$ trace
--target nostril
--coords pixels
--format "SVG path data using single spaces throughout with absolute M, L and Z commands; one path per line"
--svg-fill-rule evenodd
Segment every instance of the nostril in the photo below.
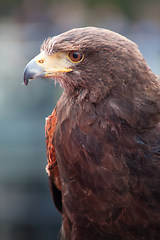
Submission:
M 44 60 L 40 59 L 42 60 L 39 60 L 39 64 L 40 62 L 41 64 L 44 63 Z

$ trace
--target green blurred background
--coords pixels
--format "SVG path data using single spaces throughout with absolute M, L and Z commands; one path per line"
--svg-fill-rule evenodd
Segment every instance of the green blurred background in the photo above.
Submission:
M 75 27 L 90 26 L 104 27 L 115 31 L 124 35 L 137 43 L 153 72 L 160 75 L 160 0 L 81 0 L 77 1 L 53 0 L 0 0 L 0 240 L 40 240 L 57 239 L 61 223 L 61 217 L 55 208 L 50 195 L 48 184 L 48 179 L 45 169 L 47 163 L 46 158 L 44 129 L 45 117 L 50 114 L 62 92 L 59 86 L 55 86 L 53 82 L 37 80 L 30 83 L 27 87 L 23 84 L 23 71 L 29 60 L 39 53 L 40 46 L 45 38 L 56 35 L 60 33 Z

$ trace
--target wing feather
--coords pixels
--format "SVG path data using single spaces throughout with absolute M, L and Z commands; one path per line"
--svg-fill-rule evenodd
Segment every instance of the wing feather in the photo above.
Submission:
M 55 110 L 54 109 L 52 113 L 46 120 L 45 128 L 46 142 L 46 148 L 48 165 L 46 166 L 46 170 L 49 176 L 49 183 L 50 189 L 54 203 L 55 203 L 55 205 L 60 212 L 62 212 L 62 200 L 61 187 L 61 183 L 59 171 L 57 162 L 56 158 L 55 149 L 53 143 L 53 137 L 55 129 L 56 124 L 57 122 Z

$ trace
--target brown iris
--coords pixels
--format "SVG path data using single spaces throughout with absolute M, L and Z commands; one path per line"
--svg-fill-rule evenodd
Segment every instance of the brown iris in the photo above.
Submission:
M 82 61 L 84 57 L 84 56 L 81 52 L 74 50 L 76 51 L 73 50 L 71 51 L 69 51 L 68 54 L 68 58 L 69 58 L 71 62 L 76 63 L 78 63 Z

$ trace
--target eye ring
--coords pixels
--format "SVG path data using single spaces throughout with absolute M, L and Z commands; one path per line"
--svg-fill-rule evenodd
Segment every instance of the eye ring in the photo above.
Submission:
M 81 62 L 84 58 L 84 57 L 83 53 L 80 52 L 76 50 L 72 50 L 68 52 L 68 56 L 69 60 L 73 63 L 77 63 Z

